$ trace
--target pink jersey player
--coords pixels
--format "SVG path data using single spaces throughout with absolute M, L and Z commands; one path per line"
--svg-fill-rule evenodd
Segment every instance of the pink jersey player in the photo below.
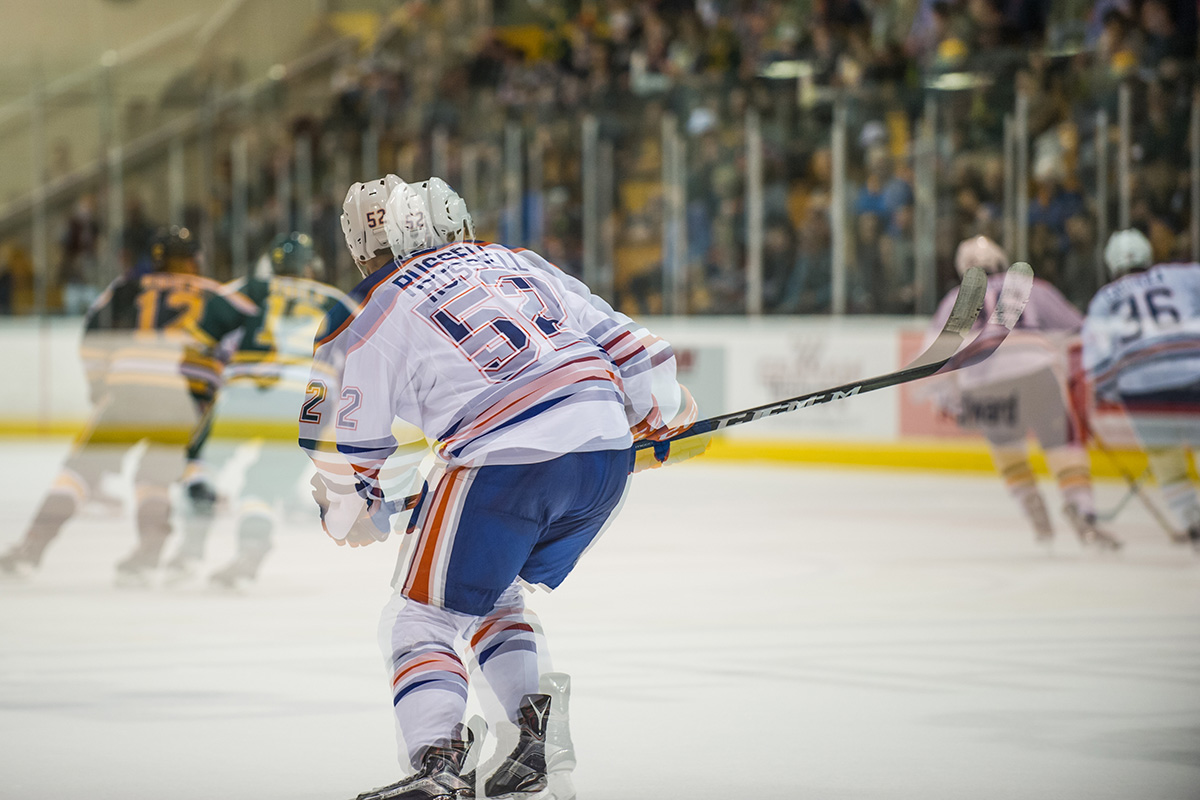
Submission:
M 509 757 L 486 780 L 487 796 L 541 797 L 551 782 L 569 780 L 562 739 L 547 741 L 551 711 L 561 712 L 565 694 L 562 674 L 539 674 L 539 623 L 523 602 L 525 587 L 557 588 L 617 513 L 635 468 L 634 439 L 661 439 L 696 420 L 696 404 L 676 380 L 673 350 L 535 253 L 473 240 L 472 223 L 462 199 L 437 178 L 415 186 L 391 177 L 350 188 L 342 218 L 349 248 L 368 276 L 354 293 L 358 311 L 345 319 L 332 319 L 318 345 L 307 399 L 300 411 L 300 442 L 317 464 L 316 493 L 327 533 L 341 544 L 362 545 L 388 536 L 396 506 L 384 478 L 398 443 L 391 430 L 397 417 L 420 429 L 434 443 L 439 465 L 416 507 L 381 628 L 403 761 L 415 766 L 416 774 L 363 798 L 474 797 L 472 780 L 460 774 L 471 740 L 462 725 L 471 664 L 483 676 L 492 706 L 521 731 Z
M 1030 463 L 1026 435 L 1033 431 L 1056 478 L 1065 503 L 1064 513 L 1083 542 L 1113 549 L 1120 544 L 1096 525 L 1090 468 L 1080 426 L 1067 399 L 1068 355 L 1082 323 L 1082 315 L 1049 283 L 1038 278 L 1017 326 L 995 353 L 981 363 L 952 373 L 931 385 L 929 392 L 945 413 L 954 415 L 962 428 L 980 431 L 987 439 L 996 468 L 1032 526 L 1038 541 L 1049 542 L 1054 530 Z M 962 241 L 956 254 L 956 267 L 961 275 L 975 265 L 989 273 L 983 320 L 995 306 L 1009 261 L 1003 250 L 989 238 L 981 236 Z M 958 290 L 945 296 L 931 324 L 931 337 L 946 322 Z

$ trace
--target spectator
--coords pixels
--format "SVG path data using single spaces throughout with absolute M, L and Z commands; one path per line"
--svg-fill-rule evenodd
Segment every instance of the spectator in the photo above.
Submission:
M 59 283 L 63 290 L 63 312 L 69 315 L 82 315 L 100 293 L 101 278 L 99 274 L 98 254 L 100 227 L 96 211 L 96 201 L 93 195 L 87 194 L 78 199 L 59 237 L 61 256 L 59 272 Z
M 786 218 L 775 218 L 765 227 L 763 251 L 763 308 L 766 313 L 780 313 L 786 310 L 787 290 L 797 263 L 796 236 L 791 224 Z
M 1091 298 L 1104 282 L 1098 271 L 1100 264 L 1098 256 L 1095 230 L 1090 217 L 1082 213 L 1077 213 L 1067 219 L 1065 225 L 1067 246 L 1062 258 L 1062 270 L 1059 285 L 1063 287 L 1063 294 L 1077 307 L 1085 310 Z
M 848 311 L 852 313 L 876 313 L 883 299 L 880 290 L 885 284 L 882 245 L 883 224 L 880 216 L 875 213 L 862 213 L 856 217 L 855 261 L 848 270 L 851 284 L 848 293 Z
M 827 313 L 831 310 L 832 292 L 832 241 L 827 212 L 822 209 L 813 209 L 806 219 L 800 239 L 799 254 L 790 281 L 780 304 L 780 310 L 784 312 L 808 314 Z
M 915 250 L 913 225 L 914 221 L 914 208 L 910 203 L 897 208 L 893 214 L 891 225 L 880 243 L 882 270 L 882 283 L 875 292 L 880 301 L 879 312 L 887 314 L 911 314 L 916 311 Z

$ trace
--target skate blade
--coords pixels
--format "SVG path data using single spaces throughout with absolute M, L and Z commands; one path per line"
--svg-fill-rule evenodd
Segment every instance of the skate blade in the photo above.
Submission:
M 490 800 L 576 800 L 577 795 L 572 785 L 556 788 L 553 784 L 545 789 L 535 793 L 525 793 L 521 792 L 498 795 L 485 795 Z
M 490 800 L 576 800 L 577 795 L 570 772 L 547 773 L 547 786 L 535 792 L 513 792 L 497 795 L 479 795 L 480 798 L 486 797 Z

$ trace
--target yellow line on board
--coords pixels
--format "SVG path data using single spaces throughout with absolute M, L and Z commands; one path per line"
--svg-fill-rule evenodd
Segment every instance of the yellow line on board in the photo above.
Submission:
M 703 458 L 712 460 L 754 462 L 799 463 L 933 471 L 974 472 L 986 473 L 995 470 L 987 446 L 980 441 L 927 439 L 904 442 L 789 441 L 718 437 Z M 256 437 L 293 442 L 297 439 L 297 424 L 293 422 L 267 422 L 222 420 L 214 426 L 213 438 L 242 440 Z M 83 422 L 56 421 L 44 424 L 36 421 L 0 420 L 0 438 L 74 437 L 83 429 Z M 1127 473 L 1140 477 L 1148 465 L 1144 454 L 1138 451 L 1121 450 L 1114 453 Z M 1094 448 L 1090 451 L 1093 475 L 1098 478 L 1120 478 L 1120 473 L 1106 454 Z M 1039 475 L 1050 475 L 1041 452 L 1035 446 L 1031 451 L 1031 464 Z M 104 440 L 136 439 L 139 431 L 130 428 L 105 435 Z M 1192 480 L 1198 480 L 1193 469 Z
M 221 420 L 214 425 L 212 436 L 216 438 L 248 439 L 257 437 L 272 439 L 297 441 L 298 436 L 298 425 L 296 421 L 282 422 L 241 420 L 230 421 Z M 0 422 L 0 437 L 75 437 L 83 430 L 85 423 L 81 421 L 57 421 L 46 423 L 7 420 Z M 148 435 L 166 436 L 170 438 L 182 437 L 182 441 L 186 441 L 190 431 L 164 431 L 133 426 L 113 426 L 94 438 L 98 441 L 108 442 L 136 440 Z
M 705 457 L 719 460 L 826 464 L 852 466 L 942 471 L 993 472 L 994 468 L 988 448 L 983 442 L 928 440 L 898 442 L 792 441 L 716 438 Z M 1121 450 L 1114 453 L 1119 463 L 1132 475 L 1140 476 L 1147 467 L 1146 457 L 1139 451 Z M 1090 449 L 1093 476 L 1100 478 L 1120 478 L 1120 472 L 1102 451 Z M 1031 447 L 1031 464 L 1039 475 L 1050 475 L 1049 470 L 1040 451 Z

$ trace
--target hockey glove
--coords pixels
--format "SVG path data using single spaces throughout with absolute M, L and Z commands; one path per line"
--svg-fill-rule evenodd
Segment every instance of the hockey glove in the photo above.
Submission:
M 667 464 L 673 464 L 702 455 L 711 446 L 712 433 L 705 433 L 672 441 L 656 442 L 652 447 L 636 450 L 633 472 L 637 473 L 647 469 L 655 469 Z
M 352 548 L 386 540 L 391 530 L 391 517 L 395 512 L 394 504 L 387 501 L 377 501 L 369 503 L 351 487 L 342 488 L 334 485 L 319 473 L 312 478 L 313 496 L 318 505 L 323 529 L 339 546 L 349 544 Z

